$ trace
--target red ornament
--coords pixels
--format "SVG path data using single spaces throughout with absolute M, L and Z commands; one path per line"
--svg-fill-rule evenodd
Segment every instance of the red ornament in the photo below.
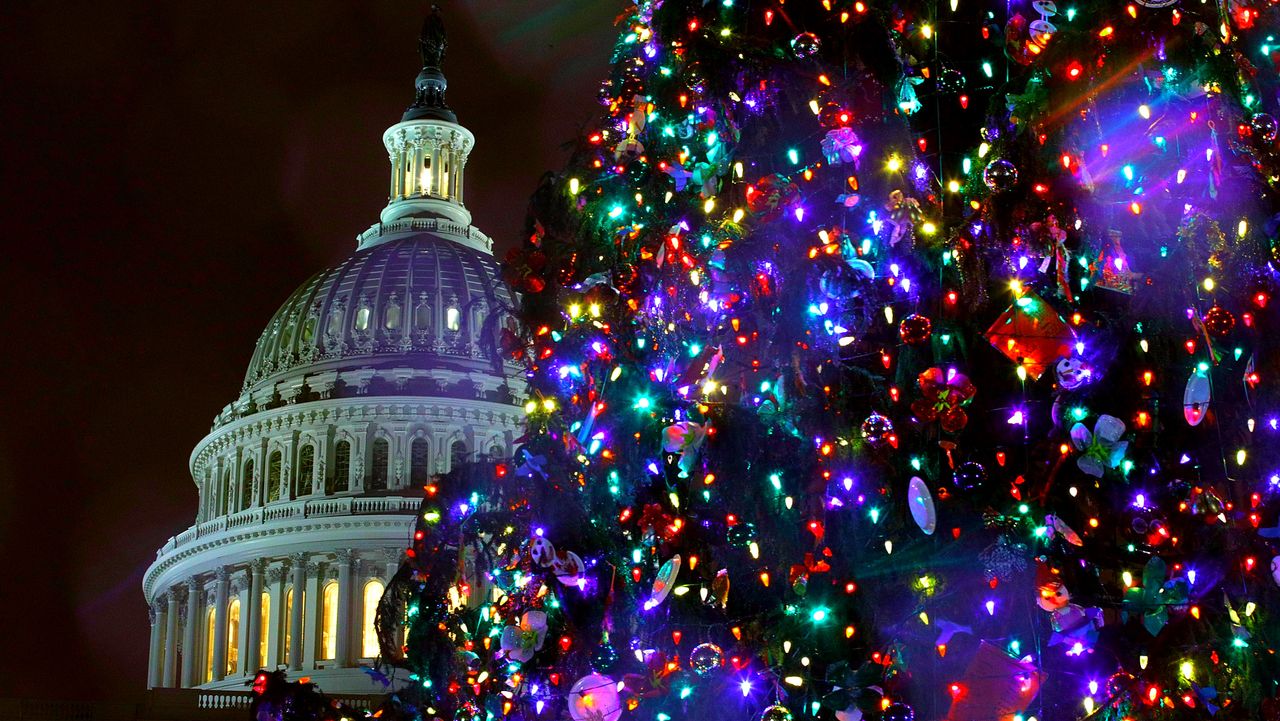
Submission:
M 925 316 L 918 314 L 913 314 L 903 319 L 899 327 L 899 334 L 902 341 L 909 345 L 922 345 L 930 339 L 932 331 L 931 321 Z
M 1234 327 L 1236 322 L 1232 313 L 1224 308 L 1216 305 L 1206 312 L 1202 320 L 1204 327 L 1210 334 L 1218 337 L 1222 337 L 1230 333 Z
M 957 372 L 948 372 L 934 366 L 919 375 L 918 382 L 922 397 L 911 404 L 912 411 L 921 421 L 928 422 L 939 421 L 944 431 L 953 433 L 963 429 L 967 423 L 967 416 L 962 408 L 976 393 L 976 388 L 965 375 Z

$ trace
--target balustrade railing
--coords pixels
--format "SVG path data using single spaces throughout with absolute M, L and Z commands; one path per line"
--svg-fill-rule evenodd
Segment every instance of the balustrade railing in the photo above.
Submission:
M 420 498 L 395 496 L 377 497 L 340 497 L 304 499 L 269 504 L 264 507 L 252 508 L 198 524 L 172 537 L 162 546 L 156 555 L 163 556 L 200 539 L 229 530 L 295 519 L 388 513 L 415 513 L 420 506 Z

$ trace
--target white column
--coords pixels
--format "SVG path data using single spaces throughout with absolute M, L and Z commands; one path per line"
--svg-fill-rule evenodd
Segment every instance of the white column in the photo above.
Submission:
M 226 675 L 227 629 L 227 613 L 229 582 L 229 570 L 225 567 L 219 567 L 216 572 L 216 579 L 214 612 L 215 616 L 213 645 L 213 680 L 218 681 L 223 679 Z
M 338 591 L 336 657 L 338 667 L 348 667 L 352 664 L 351 644 L 353 633 L 352 615 L 353 575 L 352 568 L 356 554 L 350 549 L 343 549 L 334 553 L 338 569 Z
M 166 604 L 167 612 L 164 663 L 161 685 L 165 687 L 177 687 L 177 647 L 178 623 L 177 588 L 171 587 L 166 594 Z
M 263 665 L 263 661 L 260 657 L 261 621 L 261 599 L 263 587 L 266 560 L 260 558 L 254 560 L 250 565 L 251 575 L 247 603 L 241 607 L 248 609 L 248 618 L 241 621 L 246 621 L 246 644 L 241 655 L 245 658 L 244 673 L 249 674 L 256 672 Z
M 303 659 L 304 611 L 304 598 L 306 586 L 307 568 L 307 555 L 300 553 L 291 556 L 291 565 L 293 601 L 291 611 L 290 626 L 291 632 L 289 652 L 289 669 L 298 670 L 302 668 Z
M 319 612 L 321 601 L 321 589 L 323 582 L 319 572 L 318 564 L 308 563 L 306 567 L 306 601 L 304 623 L 304 641 L 302 657 L 303 661 L 302 669 L 311 669 L 315 667 L 317 651 L 320 637 L 319 620 Z
M 187 579 L 186 584 L 187 599 L 186 604 L 186 616 L 184 625 L 181 684 L 184 688 L 197 685 L 196 674 L 198 668 L 197 631 L 200 625 L 199 598 L 199 587 L 194 576 Z
M 267 574 L 267 584 L 271 597 L 271 603 L 269 613 L 267 635 L 267 658 L 261 660 L 260 665 L 270 670 L 274 670 L 282 661 L 284 651 L 283 646 L 283 637 L 285 593 L 285 569 L 281 567 L 276 567 L 269 570 Z
M 163 651 L 162 638 L 165 621 L 165 613 L 158 602 L 150 605 L 148 611 L 151 629 L 148 668 L 148 688 L 153 688 L 159 685 L 159 681 L 163 660 Z

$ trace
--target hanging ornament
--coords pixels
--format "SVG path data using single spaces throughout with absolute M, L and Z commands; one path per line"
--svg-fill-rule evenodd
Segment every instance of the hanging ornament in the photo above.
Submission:
M 1184 417 L 1189 426 L 1195 427 L 1199 425 L 1207 414 L 1211 399 L 1211 386 L 1207 374 L 1197 369 L 1188 379 L 1184 392 Z
M 1124 458 L 1129 442 L 1120 440 L 1126 429 L 1124 422 L 1113 416 L 1103 414 L 1096 421 L 1092 432 L 1082 423 L 1076 423 L 1070 430 L 1071 443 L 1081 454 L 1077 459 L 1077 465 L 1082 472 L 1100 479 L 1107 469 L 1115 469 Z
M 989 163 L 983 171 L 983 181 L 992 192 L 1002 193 L 1011 190 L 1018 184 L 1018 170 L 1012 162 L 1004 159 L 995 159 Z
M 745 546 L 756 539 L 756 527 L 754 523 L 740 521 L 728 527 L 726 534 L 726 539 L 730 544 L 738 546 Z
M 566 586 L 577 585 L 582 578 L 585 571 L 585 565 L 579 556 L 571 551 L 557 551 L 555 558 L 551 565 L 552 572 L 558 581 Z
M 536 536 L 530 540 L 529 551 L 531 559 L 540 567 L 545 568 L 551 566 L 555 558 L 555 548 L 551 541 L 541 536 Z
M 1092 371 L 1082 359 L 1074 357 L 1060 358 L 1054 366 L 1055 377 L 1060 388 L 1069 391 L 1077 389 L 1086 384 L 1091 378 Z
M 1254 137 L 1258 138 L 1264 143 L 1271 144 L 1277 137 L 1278 131 L 1280 131 L 1280 124 L 1274 116 L 1266 113 L 1256 113 L 1250 119 L 1249 123 Z
M 775 704 L 764 709 L 759 717 L 758 721 L 793 721 L 793 713 L 787 708 L 781 705 Z
M 974 461 L 969 461 L 959 465 L 954 472 L 952 482 L 959 489 L 965 491 L 973 491 L 981 488 L 988 478 L 988 473 L 983 465 Z
M 798 186 L 783 175 L 775 174 L 760 179 L 752 186 L 747 187 L 747 202 L 749 210 L 762 222 L 769 222 L 778 219 L 793 206 L 799 203 L 800 197 Z
M 653 608 L 661 604 L 670 594 L 674 586 L 674 582 L 680 571 L 682 560 L 681 555 L 677 554 L 662 564 L 652 586 L 651 595 L 644 605 L 646 610 Z
M 794 55 L 798 58 L 802 59 L 812 56 L 817 53 L 821 46 L 821 42 L 818 36 L 809 32 L 805 32 L 797 35 L 790 41 L 790 46 Z
M 846 163 L 855 163 L 855 168 L 863 150 L 863 145 L 860 139 L 852 129 L 847 127 L 838 127 L 827 132 L 820 144 L 823 155 L 829 164 L 836 165 Z
M 698 676 L 705 676 L 719 669 L 724 664 L 724 654 L 721 648 L 713 643 L 708 642 L 699 645 L 692 649 L 689 658 L 689 666 Z
M 925 316 L 918 314 L 912 314 L 902 320 L 899 327 L 899 334 L 902 341 L 909 345 L 922 345 L 930 339 L 932 330 L 931 321 Z
M 579 679 L 571 688 L 568 699 L 568 704 L 570 715 L 574 721 L 617 721 L 622 715 L 623 707 L 614 681 L 608 677 L 598 674 L 590 674 Z
M 681 421 L 665 428 L 663 435 L 663 450 L 668 453 L 679 453 L 678 465 L 682 477 L 687 477 L 697 460 L 699 450 L 706 437 L 707 430 L 705 426 L 691 421 Z
M 908 487 L 907 498 L 912 518 L 925 535 L 932 535 L 936 529 L 937 519 L 933 497 L 925 481 L 914 475 L 910 480 Z
M 906 250 L 910 248 L 910 242 L 914 236 L 914 230 L 924 217 L 919 201 L 912 197 L 906 196 L 902 190 L 896 189 L 890 192 L 889 199 L 886 208 L 889 212 L 888 223 L 891 229 L 890 240 L 890 246 L 896 246 L 903 241 L 908 241 L 905 245 Z
M 943 66 L 936 81 L 936 86 L 938 91 L 945 94 L 958 92 L 964 89 L 966 84 L 966 80 L 962 72 L 954 68 Z
M 902 702 L 897 702 L 891 704 L 882 711 L 880 717 L 881 721 L 914 721 L 915 715 L 912 707 Z
M 839 265 L 824 271 L 820 279 L 820 287 L 825 296 L 833 300 L 846 300 L 859 297 L 864 281 L 856 272 L 845 265 Z
M 935 367 L 921 373 L 917 380 L 922 396 L 911 404 L 912 411 L 918 419 L 927 423 L 937 420 L 945 432 L 954 433 L 963 429 L 969 420 L 963 408 L 976 394 L 976 388 L 964 374 Z
M 616 664 L 619 658 L 618 652 L 606 637 L 595 649 L 590 660 L 590 665 L 593 671 L 604 673 L 611 671 Z
M 1205 330 L 1211 334 L 1218 337 L 1222 337 L 1228 334 L 1234 327 L 1236 322 L 1232 313 L 1226 309 L 1217 305 L 1213 305 L 1205 314 L 1202 320 Z
M 863 439 L 874 446 L 878 446 L 891 441 L 894 431 L 893 421 L 884 416 L 874 412 L 861 424 L 860 434 Z
M 707 85 L 707 81 L 701 65 L 697 62 L 693 62 L 688 68 L 685 74 L 684 80 L 687 87 L 696 94 L 701 95 L 706 92 Z
M 500 642 L 501 648 L 509 659 L 523 663 L 529 661 L 537 651 L 542 648 L 547 631 L 547 617 L 545 612 L 535 610 L 524 613 L 518 626 L 508 626 L 504 628 Z

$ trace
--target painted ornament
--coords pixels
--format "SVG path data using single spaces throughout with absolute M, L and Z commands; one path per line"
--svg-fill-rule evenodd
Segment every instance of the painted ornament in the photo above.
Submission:
M 623 708 L 616 684 L 611 678 L 600 674 L 589 674 L 579 679 L 572 687 L 569 694 L 569 713 L 574 721 L 616 721 L 621 717 Z

